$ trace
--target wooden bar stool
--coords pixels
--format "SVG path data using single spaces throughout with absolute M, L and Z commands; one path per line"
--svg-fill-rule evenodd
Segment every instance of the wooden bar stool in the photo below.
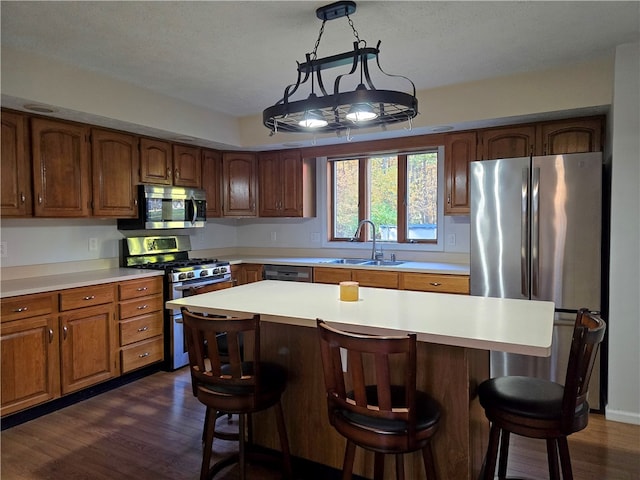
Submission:
M 284 478 L 291 478 L 292 474 L 289 447 L 281 403 L 281 396 L 285 389 L 287 378 L 286 371 L 278 365 L 260 361 L 260 319 L 258 314 L 248 318 L 213 318 L 190 312 L 183 307 L 182 311 L 192 376 L 198 400 L 207 407 L 205 423 L 203 457 L 200 476 L 200 480 L 211 479 L 226 466 L 239 462 L 240 478 L 244 480 L 246 475 L 246 461 L 253 459 L 272 462 L 274 457 L 251 450 L 245 439 L 245 428 L 248 419 L 252 413 L 274 407 L 282 454 L 277 460 L 281 466 Z M 218 411 L 234 414 L 239 416 L 239 451 L 210 466 L 213 440 L 215 433 L 215 418 Z M 228 357 L 223 359 L 218 347 L 217 335 L 225 331 Z M 243 338 L 246 345 L 253 346 L 246 353 L 249 360 L 244 360 L 241 353 Z
M 404 480 L 403 454 L 421 450 L 428 480 L 436 480 L 434 461 L 430 441 L 437 429 L 441 415 L 439 404 L 427 394 L 416 389 L 416 334 L 388 337 L 353 334 L 334 329 L 318 318 L 317 323 L 320 341 L 329 419 L 332 426 L 348 440 L 343 465 L 343 480 L 351 479 L 356 446 L 375 452 L 374 479 L 382 479 L 384 474 L 384 454 L 396 455 L 396 477 Z M 342 364 L 341 350 L 346 351 L 346 366 Z
M 585 428 L 588 422 L 589 406 L 587 402 L 588 386 L 598 348 L 604 336 L 606 324 L 599 316 L 592 314 L 586 309 L 582 309 L 577 313 L 564 387 L 557 383 L 538 378 L 519 376 L 499 377 L 487 380 L 478 387 L 479 400 L 491 425 L 489 444 L 483 468 L 485 480 L 493 480 L 500 442 L 499 479 L 506 479 L 509 442 L 510 433 L 532 438 L 546 439 L 550 479 L 555 480 L 561 478 L 558 463 L 559 457 L 563 480 L 573 479 L 567 436 Z

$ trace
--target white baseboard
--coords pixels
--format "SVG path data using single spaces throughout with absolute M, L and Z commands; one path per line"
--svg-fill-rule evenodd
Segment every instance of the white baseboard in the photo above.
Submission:
M 636 412 L 631 412 L 615 410 L 609 408 L 605 408 L 605 416 L 607 420 L 615 421 L 625 423 L 631 424 L 640 425 L 640 413 Z

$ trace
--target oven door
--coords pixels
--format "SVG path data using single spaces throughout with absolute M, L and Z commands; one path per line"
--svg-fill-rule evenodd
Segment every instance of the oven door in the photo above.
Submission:
M 170 368 L 174 370 L 189 364 L 188 355 L 184 333 L 184 327 L 180 310 L 168 310 L 169 315 L 170 335 L 168 342 L 169 349 L 168 356 L 171 363 Z M 230 273 L 219 277 L 210 277 L 205 280 L 197 279 L 186 282 L 177 282 L 170 285 L 171 295 L 172 300 L 231 287 L 233 285 Z

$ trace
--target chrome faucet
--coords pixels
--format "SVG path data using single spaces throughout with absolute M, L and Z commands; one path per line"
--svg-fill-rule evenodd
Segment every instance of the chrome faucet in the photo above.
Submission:
M 355 241 L 359 236 L 361 232 L 361 229 L 364 224 L 368 224 L 371 225 L 372 231 L 372 247 L 371 260 L 381 260 L 383 256 L 382 251 L 378 252 L 376 249 L 376 226 L 372 221 L 368 219 L 364 219 L 359 223 L 356 231 L 351 241 Z

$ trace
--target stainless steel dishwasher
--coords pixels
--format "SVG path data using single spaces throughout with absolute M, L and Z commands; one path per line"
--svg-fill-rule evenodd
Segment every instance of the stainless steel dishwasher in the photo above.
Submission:
M 312 282 L 312 267 L 304 266 L 280 265 L 264 265 L 264 279 L 267 280 L 295 281 L 296 282 Z

